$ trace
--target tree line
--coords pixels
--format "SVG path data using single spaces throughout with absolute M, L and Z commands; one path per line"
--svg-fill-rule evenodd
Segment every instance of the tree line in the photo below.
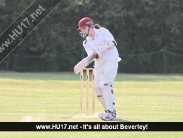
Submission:
M 183 0 L 99 0 L 63 0 L 57 8 L 33 31 L 12 53 L 12 56 L 7 57 L 0 66 L 0 69 L 5 69 L 17 71 L 72 71 L 74 65 L 82 59 L 82 43 L 83 39 L 79 36 L 77 29 L 78 21 L 82 18 L 88 16 L 92 18 L 94 22 L 99 24 L 103 27 L 109 29 L 114 36 L 118 44 L 117 47 L 120 55 L 141 54 L 155 52 L 164 49 L 178 54 L 183 55 L 183 40 L 182 42 L 183 34 Z M 33 1 L 27 0 L 18 0 L 14 1 L 2 0 L 0 4 L 0 28 L 1 34 Z M 144 70 L 136 71 L 136 69 L 133 62 L 126 63 L 125 61 L 130 59 L 127 57 L 123 57 L 124 62 L 122 69 L 125 65 L 131 67 L 131 72 L 137 72 L 145 73 L 149 71 Z M 182 56 L 177 62 L 177 68 L 180 68 L 180 64 L 182 64 Z M 153 66 L 159 67 L 161 63 L 154 61 Z M 162 69 L 151 71 L 155 73 L 163 72 L 163 66 Z M 79 50 L 79 54 L 66 54 Z M 120 70 L 120 72 L 128 72 L 128 68 Z M 35 62 L 38 57 L 41 59 L 38 63 Z M 29 61 L 26 56 L 29 56 L 33 58 Z M 147 58 L 142 56 L 140 60 L 144 60 Z M 34 68 L 33 63 L 37 64 L 37 68 Z M 29 67 L 29 69 L 24 69 L 24 67 Z M 137 61 L 135 64 L 139 64 L 141 66 Z M 176 62 L 177 59 L 172 62 Z M 176 64 L 174 64 L 175 69 Z

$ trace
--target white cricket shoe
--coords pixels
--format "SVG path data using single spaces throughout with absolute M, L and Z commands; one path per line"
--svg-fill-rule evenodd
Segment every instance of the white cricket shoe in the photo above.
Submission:
M 112 112 L 108 110 L 106 111 L 104 112 L 106 113 L 103 113 L 99 114 L 99 118 L 103 120 L 108 121 L 116 120 L 116 111 Z

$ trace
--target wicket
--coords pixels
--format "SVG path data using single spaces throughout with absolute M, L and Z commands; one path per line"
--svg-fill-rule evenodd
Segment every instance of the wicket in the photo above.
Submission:
M 92 80 L 91 78 L 92 86 L 92 113 L 95 113 L 95 103 L 94 88 L 93 90 L 95 83 L 94 79 L 95 81 L 94 74 L 94 69 L 92 68 L 84 68 L 80 73 L 80 111 L 81 115 L 83 112 L 83 98 L 84 100 L 83 95 L 84 90 L 83 86 L 84 82 L 83 84 L 84 80 L 84 73 L 86 76 L 86 84 L 85 82 L 86 86 L 86 115 L 88 115 L 89 109 L 89 95 L 90 85 L 89 87 L 90 83 L 90 72 L 91 70 Z M 87 71 L 86 72 L 86 73 L 83 72 Z

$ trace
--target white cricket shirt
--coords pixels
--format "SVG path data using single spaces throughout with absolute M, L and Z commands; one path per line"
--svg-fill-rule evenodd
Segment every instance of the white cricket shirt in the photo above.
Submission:
M 84 42 L 83 43 L 84 48 L 88 55 L 90 55 L 94 52 L 98 52 L 98 45 L 105 44 L 108 42 L 110 42 L 114 41 L 116 42 L 112 34 L 110 33 L 108 29 L 101 27 L 103 28 L 97 29 L 95 29 L 95 34 L 94 38 L 88 36 Z M 116 59 L 114 58 L 118 59 L 119 57 L 119 55 L 116 47 L 114 47 L 108 50 L 104 53 L 103 53 L 101 57 L 100 57 L 94 62 L 97 64 L 99 64 L 103 62 L 104 61 L 111 59 Z

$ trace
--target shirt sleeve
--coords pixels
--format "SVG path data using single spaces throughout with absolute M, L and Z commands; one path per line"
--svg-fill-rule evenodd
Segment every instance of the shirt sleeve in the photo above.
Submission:
M 117 47 L 117 42 L 115 40 L 113 36 L 110 32 L 109 30 L 104 28 L 103 30 L 104 32 L 104 37 L 107 43 L 108 42 L 113 42 Z
M 94 52 L 90 47 L 85 44 L 85 40 L 83 43 L 83 47 L 84 47 L 86 52 L 88 56 L 92 54 Z

